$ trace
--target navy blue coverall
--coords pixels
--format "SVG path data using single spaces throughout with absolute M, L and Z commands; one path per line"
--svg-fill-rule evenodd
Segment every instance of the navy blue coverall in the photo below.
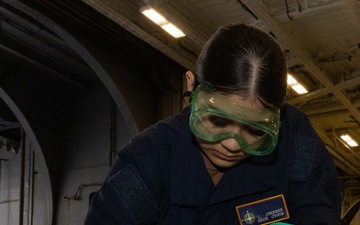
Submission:
M 331 157 L 327 150 L 315 132 L 305 114 L 293 106 L 285 103 L 281 110 L 281 125 L 278 145 L 272 154 L 260 157 L 252 156 L 244 160 L 234 167 L 226 171 L 217 186 L 215 186 L 206 168 L 199 149 L 194 137 L 189 128 L 189 107 L 181 113 L 159 122 L 132 138 L 130 142 L 121 149 L 103 185 L 93 198 L 92 204 L 85 221 L 85 225 L 146 224 L 169 225 L 236 225 L 240 224 L 236 210 L 236 206 L 278 195 L 283 194 L 285 198 L 290 216 L 288 220 L 281 221 L 293 224 L 324 224 L 335 225 L 340 224 L 341 201 L 337 173 Z

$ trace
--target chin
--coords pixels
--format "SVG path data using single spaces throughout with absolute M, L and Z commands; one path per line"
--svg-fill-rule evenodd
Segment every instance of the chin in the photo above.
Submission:
M 241 160 L 233 161 L 227 161 L 219 159 L 215 159 L 214 161 L 213 159 L 213 164 L 218 168 L 223 170 L 226 169 L 230 168 L 238 164 Z

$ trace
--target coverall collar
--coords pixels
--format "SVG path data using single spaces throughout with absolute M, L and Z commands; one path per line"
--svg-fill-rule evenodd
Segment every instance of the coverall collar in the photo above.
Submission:
M 271 173 L 264 174 L 256 170 L 256 166 L 252 165 L 247 158 L 236 166 L 226 171 L 217 186 L 215 187 L 203 161 L 200 150 L 193 135 L 187 126 L 179 134 L 177 143 L 174 143 L 177 149 L 173 152 L 171 160 L 171 172 L 172 176 L 170 182 L 170 204 L 189 206 L 206 206 L 247 195 L 266 191 L 273 187 L 274 185 Z

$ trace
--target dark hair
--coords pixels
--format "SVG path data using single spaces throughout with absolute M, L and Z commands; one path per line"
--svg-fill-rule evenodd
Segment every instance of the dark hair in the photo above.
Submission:
M 241 23 L 239 24 L 232 24 L 219 28 L 213 36 L 208 41 L 205 45 L 197 61 L 196 70 L 196 83 L 208 82 L 212 84 L 214 88 L 223 93 L 237 94 L 253 100 L 259 100 L 268 106 L 271 105 L 276 107 L 280 107 L 284 100 L 286 93 L 286 66 L 284 56 L 280 47 L 270 35 L 259 29 Z

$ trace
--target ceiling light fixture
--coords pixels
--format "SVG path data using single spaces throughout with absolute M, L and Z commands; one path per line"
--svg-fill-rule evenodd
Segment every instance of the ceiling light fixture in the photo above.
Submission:
M 299 94 L 304 94 L 309 92 L 300 84 L 298 82 L 292 75 L 288 74 L 287 75 L 287 82 L 289 86 Z
M 350 147 L 356 147 L 358 146 L 357 142 L 352 139 L 348 134 L 343 134 L 345 135 L 341 135 L 340 138 L 346 142 Z
M 143 14 L 151 20 L 158 25 L 167 32 L 173 36 L 173 37 L 178 38 L 186 36 L 181 30 L 171 23 L 161 15 L 153 9 L 148 7 L 147 7 L 140 9 L 140 10 L 142 14 Z

